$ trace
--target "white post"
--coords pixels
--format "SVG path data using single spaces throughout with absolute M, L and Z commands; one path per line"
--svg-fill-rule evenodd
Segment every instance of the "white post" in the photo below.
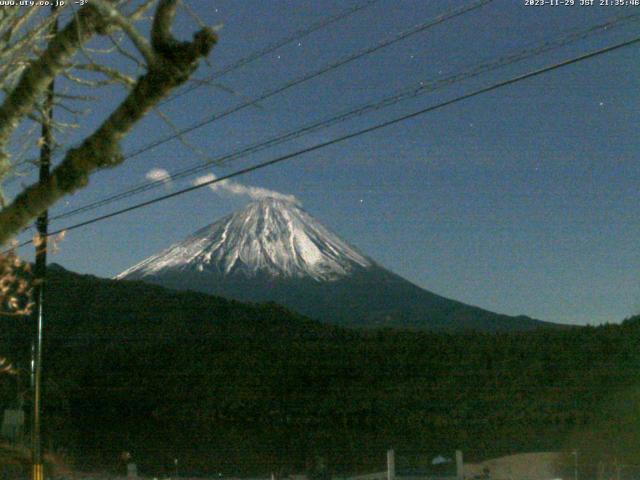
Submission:
M 462 451 L 460 450 L 456 450 L 455 452 L 456 468 L 456 476 L 457 480 L 463 480 L 464 478 L 463 456 Z
M 131 462 L 127 464 L 127 479 L 137 479 L 138 477 L 137 466 L 136 464 Z
M 387 452 L 387 480 L 395 480 L 395 457 L 394 450 L 390 448 Z

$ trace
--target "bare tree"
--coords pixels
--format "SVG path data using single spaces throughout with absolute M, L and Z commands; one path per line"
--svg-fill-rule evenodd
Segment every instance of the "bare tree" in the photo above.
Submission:
M 151 19 L 150 33 L 146 37 L 136 23 L 145 18 L 145 12 L 152 7 L 153 0 L 145 0 L 136 6 L 122 0 L 92 0 L 73 13 L 58 32 L 52 33 L 49 27 L 54 18 L 71 8 L 58 9 L 51 15 L 38 14 L 33 7 L 0 8 L 0 86 L 4 93 L 0 109 L 0 182 L 14 175 L 21 160 L 10 146 L 21 131 L 20 126 L 46 121 L 42 106 L 48 86 L 58 76 L 88 87 L 117 83 L 126 87 L 126 93 L 120 104 L 108 114 L 100 126 L 86 135 L 79 145 L 66 151 L 51 173 L 50 179 L 25 187 L 10 201 L 2 200 L 0 214 L 0 245 L 5 245 L 35 218 L 61 198 L 87 185 L 89 176 L 98 169 L 114 167 L 124 162 L 120 142 L 142 118 L 176 87 L 186 82 L 217 41 L 214 29 L 204 26 L 195 32 L 191 41 L 180 41 L 173 37 L 171 30 L 179 0 L 159 0 Z M 96 60 L 96 50 L 88 47 L 89 40 L 101 35 L 113 43 L 107 53 L 128 58 L 136 64 L 135 75 L 113 68 L 113 62 Z M 79 99 L 62 93 L 57 96 L 58 104 L 72 112 L 62 101 Z M 134 54 L 128 47 L 136 48 Z

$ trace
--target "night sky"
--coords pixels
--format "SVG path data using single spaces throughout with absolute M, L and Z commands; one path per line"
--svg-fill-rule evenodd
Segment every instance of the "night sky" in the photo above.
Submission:
M 435 293 L 501 313 L 524 314 L 545 320 L 577 324 L 615 322 L 640 311 L 640 206 L 638 188 L 640 181 L 640 48 L 635 45 L 513 85 L 236 179 L 238 183 L 295 196 L 309 213 L 380 264 Z M 175 140 L 139 155 L 118 168 L 93 175 L 89 187 L 55 206 L 52 216 L 146 181 L 146 176 L 169 174 L 284 132 L 382 98 L 424 82 L 432 82 L 621 16 L 640 13 L 640 7 L 526 6 L 524 0 L 495 0 L 487 5 L 338 68 L 186 135 L 185 144 Z M 471 1 L 378 0 L 368 7 L 216 80 L 223 88 L 204 86 L 160 107 L 178 128 L 190 125 L 400 33 Z M 72 270 L 109 277 L 251 201 L 250 196 L 206 188 L 68 234 L 51 260 Z M 639 18 L 561 48 L 356 118 L 184 179 L 105 207 L 52 223 L 54 230 L 191 184 L 199 176 L 213 174 L 219 176 L 461 95 L 486 85 L 638 36 Z M 363 1 L 187 0 L 205 24 L 222 24 L 220 42 L 195 77 L 204 78 L 245 56 Z M 149 115 L 124 143 L 125 154 L 173 132 L 157 115 Z M 96 126 L 123 92 L 113 88 L 83 121 L 79 131 L 59 140 L 72 144 Z M 183 10 L 178 18 L 176 32 L 183 37 L 198 27 Z

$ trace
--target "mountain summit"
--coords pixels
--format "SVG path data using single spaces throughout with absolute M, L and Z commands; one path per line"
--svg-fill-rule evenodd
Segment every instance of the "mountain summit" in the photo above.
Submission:
M 249 204 L 245 208 L 222 219 L 198 231 L 186 239 L 151 257 L 123 272 L 115 278 L 142 278 L 156 275 L 169 270 L 182 271 L 210 272 L 227 276 L 244 276 L 250 278 L 263 275 L 280 278 L 309 278 L 319 281 L 331 281 L 348 275 L 356 269 L 370 267 L 372 262 L 322 225 L 299 206 L 289 201 L 269 197 Z
M 275 198 L 266 198 L 249 204 L 244 208 L 200 230 L 178 243 L 126 270 L 115 278 L 122 280 L 140 280 L 180 290 L 194 290 L 244 301 L 259 302 L 271 301 L 279 303 L 310 317 L 330 323 L 354 327 L 378 327 L 383 326 L 450 331 L 471 330 L 496 331 L 529 330 L 546 324 L 523 316 L 513 317 L 498 314 L 443 297 L 423 289 L 382 267 L 327 229 L 295 203 Z

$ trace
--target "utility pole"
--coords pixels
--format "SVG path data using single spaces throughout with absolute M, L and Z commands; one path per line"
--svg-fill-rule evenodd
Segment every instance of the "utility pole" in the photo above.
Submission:
M 578 480 L 578 450 L 576 449 L 574 450 L 573 450 L 572 454 L 574 457 L 574 480 Z
M 41 387 L 44 313 L 44 304 L 46 284 L 48 233 L 48 211 L 46 210 L 37 219 L 36 224 L 39 239 L 35 244 L 34 292 L 35 300 L 35 307 L 34 311 L 36 328 L 32 362 L 33 368 L 33 403 L 32 426 L 32 480 L 44 480 L 41 429 L 42 397 Z M 45 183 L 50 179 L 51 156 L 53 145 L 53 131 L 52 126 L 54 98 L 54 81 L 52 80 L 47 89 L 44 105 L 44 116 L 42 124 L 39 169 L 39 183 Z M 52 36 L 56 34 L 58 29 L 58 22 L 56 18 L 51 27 Z M 56 13 L 56 7 L 52 5 L 52 15 Z
M 456 450 L 455 452 L 456 470 L 456 479 L 459 480 L 463 480 L 464 478 L 464 471 L 463 454 L 461 450 Z
M 389 449 L 387 452 L 387 480 L 395 480 L 396 478 L 395 459 L 395 454 L 394 449 Z

